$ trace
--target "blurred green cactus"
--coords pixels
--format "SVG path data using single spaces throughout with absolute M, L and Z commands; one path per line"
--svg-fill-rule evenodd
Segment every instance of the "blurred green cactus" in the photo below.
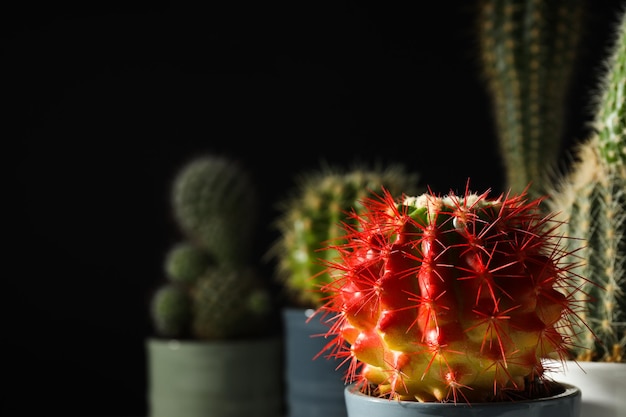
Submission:
M 222 339 L 256 335 L 263 330 L 263 323 L 257 318 L 263 318 L 271 307 L 270 297 L 268 291 L 259 285 L 261 281 L 257 271 L 252 268 L 245 268 L 233 269 L 229 267 L 214 267 L 208 269 L 198 280 L 192 291 L 193 309 L 193 318 L 192 329 L 195 336 L 202 339 Z M 238 294 L 234 298 L 233 294 Z
M 191 304 L 189 295 L 186 290 L 182 287 L 173 283 L 168 283 L 161 286 L 152 298 L 151 309 L 151 314 L 153 318 L 153 322 L 156 332 L 161 335 L 165 335 L 171 337 L 185 337 L 189 331 L 189 325 L 191 318 Z
M 258 208 L 257 194 L 249 175 L 237 162 L 222 156 L 204 155 L 189 161 L 179 172 L 173 182 L 171 198 L 173 214 L 182 235 L 183 239 L 171 247 L 165 256 L 164 273 L 166 280 L 152 296 L 151 316 L 157 336 L 205 340 L 214 339 L 228 339 L 260 336 L 269 330 L 267 320 L 273 308 L 271 295 L 267 286 L 254 264 L 252 257 L 252 247 L 256 234 L 257 220 L 254 214 Z
M 626 362 L 626 115 L 625 111 L 626 79 L 626 14 L 623 14 L 617 28 L 612 50 L 606 61 L 605 72 L 599 84 L 596 97 L 594 123 L 595 132 L 575 149 L 575 160 L 569 172 L 560 178 L 547 201 L 551 209 L 560 213 L 562 219 L 567 222 L 566 235 L 582 238 L 576 245 L 578 249 L 575 255 L 579 265 L 574 271 L 581 277 L 578 285 L 584 290 L 586 311 L 580 314 L 588 326 L 578 329 L 579 348 L 576 353 L 578 359 L 618 362 Z
M 418 174 L 406 170 L 404 166 L 396 164 L 383 169 L 379 166 L 372 168 L 356 165 L 348 169 L 343 169 L 326 165 L 301 175 L 296 180 L 296 184 L 292 192 L 279 206 L 280 214 L 275 224 L 280 236 L 267 254 L 277 260 L 277 277 L 284 286 L 288 294 L 289 302 L 298 307 L 311 308 L 319 307 L 326 295 L 320 291 L 320 287 L 332 279 L 326 271 L 326 262 L 332 262 L 337 253 L 331 250 L 319 251 L 328 244 L 341 243 L 336 240 L 343 235 L 342 223 L 349 222 L 356 223 L 348 215 L 349 210 L 359 212 L 363 209 L 361 201 L 372 192 L 380 192 L 383 186 L 396 195 L 417 192 Z
M 601 80 L 597 97 L 595 122 L 594 126 L 598 136 L 599 151 L 602 161 L 606 164 L 609 171 L 614 172 L 621 177 L 626 177 L 626 106 L 624 102 L 626 93 L 626 7 L 616 27 L 615 39 L 613 41 L 613 48 L 610 55 L 606 61 L 605 74 Z
M 164 267 L 166 276 L 173 282 L 184 284 L 194 284 L 195 282 L 213 262 L 209 253 L 198 246 L 189 242 L 185 241 L 179 243 L 170 249 L 167 254 Z
M 190 241 L 194 242 L 206 249 L 219 264 L 239 265 L 250 262 L 250 258 L 258 220 L 255 209 L 258 204 L 257 192 L 249 176 L 236 161 L 220 156 L 206 155 L 197 158 L 188 163 L 178 175 L 173 183 L 172 196 L 172 203 L 175 219 Z
M 575 62 L 584 3 L 580 0 L 573 0 L 569 2 L 533 0 L 480 0 L 478 14 L 479 62 L 492 104 L 496 134 L 506 174 L 504 187 L 517 194 L 528 189 L 529 195 L 537 197 L 545 191 L 544 183 L 558 164 L 564 132 L 566 101 Z

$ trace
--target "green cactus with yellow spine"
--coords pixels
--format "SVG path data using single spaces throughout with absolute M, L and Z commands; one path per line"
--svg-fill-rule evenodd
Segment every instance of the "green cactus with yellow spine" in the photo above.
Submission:
M 280 214 L 275 225 L 280 234 L 279 238 L 267 254 L 277 260 L 277 276 L 288 292 L 289 301 L 298 307 L 315 308 L 322 304 L 325 295 L 320 291 L 320 287 L 332 279 L 326 272 L 322 258 L 330 261 L 337 253 L 319 251 L 328 242 L 336 240 L 342 234 L 342 222 L 352 222 L 347 214 L 352 209 L 360 211 L 362 207 L 361 200 L 372 192 L 380 191 L 383 186 L 395 193 L 414 192 L 418 189 L 418 174 L 407 170 L 402 164 L 391 164 L 386 167 L 379 166 L 368 167 L 364 164 L 355 164 L 351 167 L 346 168 L 324 165 L 317 169 L 301 174 L 291 194 L 279 206 Z

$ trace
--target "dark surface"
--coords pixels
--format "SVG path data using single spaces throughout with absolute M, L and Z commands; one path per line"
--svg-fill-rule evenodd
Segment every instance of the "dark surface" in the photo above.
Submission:
M 295 174 L 318 167 L 320 160 L 346 165 L 358 158 L 365 161 L 403 162 L 437 192 L 463 189 L 468 176 L 475 190 L 500 192 L 502 176 L 485 93 L 477 72 L 470 1 L 374 6 L 340 1 L 326 4 L 293 2 L 197 8 L 180 2 L 173 6 L 91 6 L 65 11 L 15 7 L 1 13 L 2 79 L 4 161 L 7 168 L 3 204 L 9 207 L 5 259 L 9 271 L 3 275 L 2 378 L 5 387 L 0 405 L 9 415 L 122 416 L 146 414 L 144 338 L 152 333 L 146 310 L 150 292 L 162 278 L 162 255 L 177 238 L 168 207 L 169 181 L 184 161 L 203 151 L 226 152 L 241 160 L 252 171 L 263 196 L 265 226 L 272 220 L 276 201 L 284 196 Z M 584 135 L 584 106 L 619 2 L 592 2 L 582 61 L 572 96 L 568 139 L 572 143 Z M 268 227 L 259 237 L 259 255 L 276 237 Z M 269 276 L 273 266 L 264 265 Z

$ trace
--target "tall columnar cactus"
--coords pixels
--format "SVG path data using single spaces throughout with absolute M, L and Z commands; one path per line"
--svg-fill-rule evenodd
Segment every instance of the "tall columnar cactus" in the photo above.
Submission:
M 569 271 L 570 265 L 561 263 L 567 250 L 553 239 L 560 224 L 539 211 L 540 200 L 530 200 L 523 194 L 490 199 L 487 193 L 475 194 L 466 189 L 465 195 L 438 196 L 428 193 L 399 200 L 388 193 L 366 201 L 364 212 L 354 215 L 359 228 L 346 227 L 347 243 L 337 247 L 342 257 L 328 266 L 335 279 L 324 288 L 333 297 L 317 311 L 334 324 L 326 337 L 333 339 L 321 354 L 343 357 L 351 363 L 346 378 L 360 382 L 362 390 L 376 393 L 382 397 L 413 401 L 435 401 L 476 402 L 518 398 L 551 385 L 543 379 L 543 358 L 564 359 L 569 347 L 568 331 L 576 319 L 577 305 Z
M 526 189 L 530 183 L 529 196 L 535 196 L 545 192 L 543 184 L 557 166 L 564 133 L 566 102 L 575 61 L 584 1 L 580 0 L 564 1 L 522 0 L 481 0 L 478 15 L 478 25 L 480 56 L 480 64 L 493 107 L 496 133 L 506 174 L 506 188 L 518 193 Z
M 279 208 L 281 210 L 276 226 L 280 234 L 279 238 L 267 254 L 278 260 L 277 275 L 288 291 L 289 301 L 297 306 L 315 308 L 322 304 L 325 294 L 319 291 L 320 287 L 331 280 L 321 258 L 332 260 L 337 254 L 332 251 L 320 251 L 326 244 L 339 238 L 343 231 L 342 223 L 355 224 L 348 214 L 352 208 L 358 212 L 362 209 L 361 200 L 372 192 L 379 192 L 382 186 L 397 194 L 404 192 L 414 193 L 417 189 L 418 174 L 406 171 L 403 165 L 393 164 L 386 168 L 376 167 L 371 169 L 364 166 L 355 166 L 346 170 L 336 167 L 324 166 L 319 169 L 301 175 L 292 195 L 283 201 Z
M 591 282 L 583 280 L 579 284 L 586 294 L 587 301 L 583 317 L 590 329 L 583 328 L 576 355 L 579 360 L 591 360 L 619 362 L 626 362 L 626 114 L 624 101 L 626 93 L 626 13 L 619 22 L 612 52 L 606 63 L 606 70 L 598 90 L 594 124 L 595 132 L 590 138 L 578 145 L 575 151 L 576 160 L 568 174 L 563 177 L 555 187 L 548 202 L 552 210 L 560 211 L 562 219 L 569 225 L 565 235 L 581 237 L 580 241 L 570 241 L 572 248 L 579 247 L 575 255 L 581 265 L 575 270 L 579 275 L 590 278 Z
M 206 155 L 191 160 L 177 175 L 172 186 L 172 208 L 182 234 L 184 238 L 170 248 L 165 257 L 164 272 L 167 279 L 152 296 L 151 313 L 157 336 L 193 339 L 229 339 L 261 335 L 268 330 L 266 323 L 272 308 L 272 300 L 268 289 L 253 262 L 251 251 L 256 225 L 257 196 L 250 177 L 236 162 L 222 156 Z
M 615 29 L 615 35 L 611 52 L 606 62 L 606 71 L 600 82 L 595 119 L 595 129 L 599 137 L 598 142 L 601 159 L 611 172 L 615 172 L 620 177 L 626 177 L 626 106 L 625 102 L 626 88 L 626 9 L 625 7 Z

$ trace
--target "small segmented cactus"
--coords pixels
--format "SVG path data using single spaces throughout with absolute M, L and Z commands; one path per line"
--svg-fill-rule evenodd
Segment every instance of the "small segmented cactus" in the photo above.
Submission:
M 192 160 L 181 169 L 174 181 L 172 191 L 173 210 L 184 239 L 171 247 L 165 257 L 164 268 L 166 280 L 157 290 L 152 299 L 151 314 L 157 336 L 200 340 L 229 339 L 260 336 L 268 330 L 267 320 L 272 311 L 272 302 L 268 287 L 252 262 L 251 249 L 256 232 L 254 214 L 257 208 L 257 197 L 249 177 L 236 162 L 224 157 L 205 155 Z
M 280 204 L 281 213 L 276 224 L 280 237 L 267 255 L 278 259 L 277 274 L 281 282 L 285 285 L 291 302 L 298 306 L 309 308 L 315 308 L 321 305 L 325 296 L 319 289 L 331 279 L 327 273 L 321 257 L 327 260 L 331 259 L 337 254 L 330 251 L 319 251 L 327 242 L 336 240 L 343 231 L 342 222 L 354 223 L 347 214 L 352 209 L 361 210 L 361 200 L 371 192 L 379 192 L 383 186 L 394 193 L 417 191 L 418 174 L 406 171 L 403 165 L 393 164 L 386 168 L 357 166 L 344 170 L 337 167 L 323 166 L 318 170 L 311 171 L 300 176 L 293 194 Z
M 366 200 L 364 213 L 354 215 L 359 228 L 347 227 L 345 232 L 348 242 L 337 247 L 342 257 L 328 266 L 335 279 L 323 289 L 331 294 L 331 300 L 316 311 L 334 324 L 326 336 L 332 340 L 321 354 L 343 358 L 351 364 L 346 375 L 347 381 L 358 381 L 362 390 L 388 398 L 413 401 L 485 402 L 519 396 L 550 384 L 542 379 L 544 358 L 563 359 L 570 345 L 565 328 L 571 328 L 578 308 L 570 281 L 569 265 L 561 263 L 566 251 L 553 238 L 560 224 L 540 211 L 540 200 L 528 200 L 526 194 L 489 199 L 488 192 L 476 195 L 467 190 L 461 197 L 452 193 L 442 197 L 429 193 L 397 200 L 388 193 Z
M 481 69 L 493 107 L 496 133 L 506 173 L 506 188 L 517 194 L 528 187 L 529 196 L 536 196 L 544 192 L 543 184 L 552 170 L 556 169 L 563 140 L 567 94 L 570 86 L 579 38 L 584 1 L 574 0 L 568 2 L 533 0 L 481 0 L 478 14 L 478 27 Z
M 169 281 L 161 285 L 152 298 L 151 313 L 157 335 L 165 337 L 188 338 L 205 340 L 230 339 L 260 335 L 268 329 L 265 322 L 271 312 L 272 306 L 271 294 L 255 268 L 243 266 L 235 267 L 230 265 L 218 266 L 210 262 L 202 263 L 210 258 L 199 253 L 195 247 L 185 242 L 177 245 L 170 250 L 166 273 Z
M 255 236 L 258 218 L 254 209 L 258 198 L 252 181 L 247 172 L 235 161 L 223 156 L 206 155 L 196 158 L 183 167 L 174 181 L 172 192 L 172 203 L 175 219 L 188 238 L 204 248 L 215 257 L 216 263 L 221 264 L 239 265 L 249 263 Z
M 626 362 L 626 107 L 624 102 L 626 93 L 626 13 L 619 24 L 613 50 L 606 64 L 606 71 L 599 87 L 594 124 L 595 133 L 575 149 L 576 160 L 568 174 L 560 179 L 547 201 L 551 210 L 558 211 L 568 226 L 565 235 L 579 237 L 580 241 L 570 240 L 570 247 L 578 249 L 574 254 L 581 265 L 575 269 L 576 273 L 589 279 L 580 282 L 586 302 L 581 317 L 588 326 L 578 329 L 581 333 L 575 353 L 578 360 L 591 361 Z

